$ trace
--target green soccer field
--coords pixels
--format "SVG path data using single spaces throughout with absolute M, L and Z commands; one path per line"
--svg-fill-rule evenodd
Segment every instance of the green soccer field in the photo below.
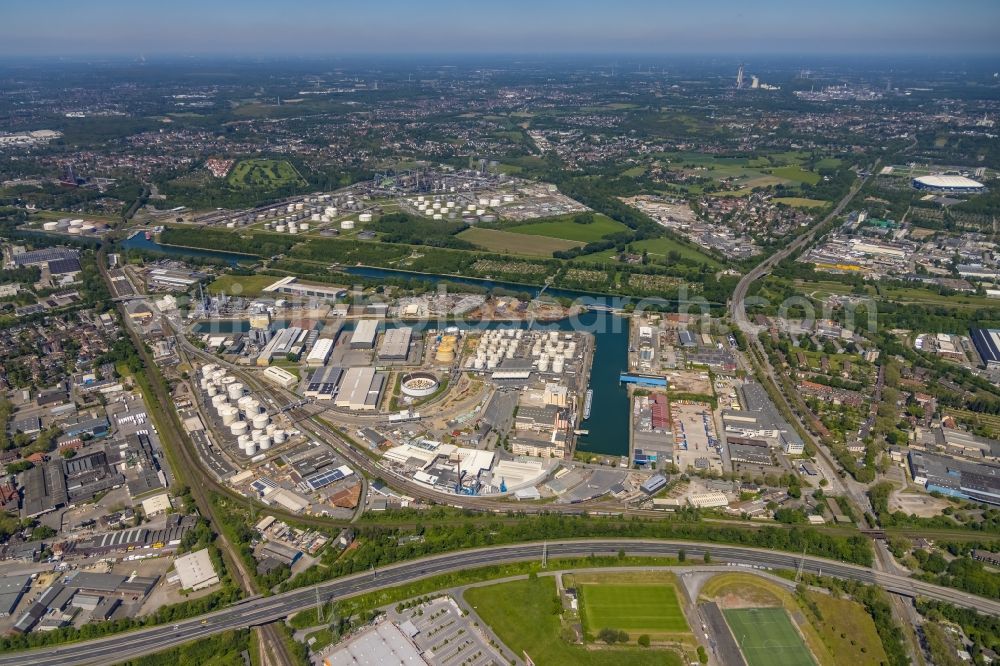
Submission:
M 757 609 L 728 609 L 723 611 L 726 620 L 749 666 L 816 666 L 815 661 L 783 608 L 761 608 Z
M 666 584 L 633 585 L 623 584 L 585 584 L 580 586 L 580 603 L 588 631 L 595 634 L 604 628 L 623 630 L 633 636 L 645 634 L 655 637 L 678 633 L 687 633 L 689 629 L 674 588 Z

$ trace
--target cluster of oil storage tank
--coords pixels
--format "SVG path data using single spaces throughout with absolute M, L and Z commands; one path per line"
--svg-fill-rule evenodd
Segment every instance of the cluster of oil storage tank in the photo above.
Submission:
M 309 231 L 312 225 L 331 222 L 337 215 L 362 209 L 363 205 L 351 195 L 347 195 L 335 198 L 328 194 L 324 194 L 306 198 L 301 201 L 271 208 L 256 214 L 230 220 L 226 226 L 232 228 L 254 222 L 264 222 L 264 228 L 281 233 L 295 234 Z M 363 213 L 361 221 L 371 221 L 371 213 Z
M 458 215 L 460 209 L 457 205 L 455 199 L 436 196 L 430 198 L 423 196 L 419 196 L 415 199 L 411 199 L 410 204 L 414 206 L 420 212 L 431 217 L 436 220 L 440 220 L 446 217 L 449 219 L 455 219 Z
M 495 369 L 504 358 L 509 359 L 514 358 L 518 346 L 523 337 L 524 331 L 520 329 L 497 329 L 485 331 L 481 337 L 477 346 L 474 358 L 470 358 L 466 363 L 466 367 L 474 370 Z
M 43 231 L 68 233 L 72 235 L 85 235 L 89 234 L 100 233 L 108 229 L 108 224 L 101 222 L 95 222 L 78 219 L 63 218 L 57 221 L 47 221 L 42 224 Z
M 531 350 L 531 355 L 533 359 L 533 365 L 541 372 L 549 372 L 551 367 L 551 372 L 557 374 L 563 373 L 566 361 L 571 361 L 577 353 L 577 344 L 571 333 L 562 336 L 556 330 L 542 334 L 534 340 Z
M 456 356 L 456 350 L 458 339 L 456 335 L 444 335 L 439 340 L 435 358 L 437 362 L 444 363 L 450 363 L 454 361 Z
M 259 451 L 268 451 L 273 444 L 283 444 L 289 434 L 272 423 L 265 409 L 256 398 L 247 392 L 246 387 L 224 369 L 215 364 L 207 364 L 201 368 L 200 387 L 207 394 L 224 427 L 228 428 L 231 435 L 237 438 L 237 442 L 243 453 L 251 458 Z

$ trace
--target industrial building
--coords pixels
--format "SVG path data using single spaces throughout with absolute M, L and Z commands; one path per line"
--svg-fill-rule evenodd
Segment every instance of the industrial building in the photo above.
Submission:
M 667 478 L 661 474 L 657 474 L 647 479 L 641 484 L 640 489 L 645 493 L 651 495 L 663 489 L 667 484 Z
M 31 580 L 30 575 L 14 575 L 0 578 L 0 617 L 9 616 L 17 606 L 23 596 L 30 588 Z
M 344 373 L 344 368 L 336 366 L 327 366 L 318 369 L 309 377 L 305 392 L 305 396 L 322 400 L 332 400 L 338 391 L 341 380 Z
M 334 400 L 335 406 L 355 410 L 373 411 L 377 408 L 382 392 L 385 379 L 384 375 L 376 373 L 373 367 L 355 367 L 347 370 L 343 375 L 338 392 Z
M 975 328 L 970 330 L 970 337 L 984 365 L 988 369 L 1000 369 L 1000 329 L 989 329 Z
M 422 666 L 429 663 L 421 656 L 421 652 L 413 643 L 394 623 L 386 621 L 378 624 L 362 632 L 336 648 L 323 662 L 324 666 L 356 666 L 360 664 L 377 664 L 381 666 Z
M 268 366 L 274 358 L 284 359 L 290 354 L 297 357 L 301 354 L 308 331 L 298 327 L 289 327 L 280 330 L 272 337 L 258 355 L 257 360 L 257 366 Z
M 908 461 L 914 483 L 924 486 L 930 492 L 936 491 L 949 496 L 1000 506 L 1000 466 L 962 460 L 915 451 L 910 451 Z
M 292 389 L 298 382 L 296 376 L 286 370 L 277 366 L 270 366 L 263 371 L 264 378 L 273 383 L 286 389 Z
M 316 366 L 322 366 L 327 363 L 331 355 L 335 341 L 330 338 L 324 338 L 318 340 L 312 348 L 306 358 L 306 365 L 311 367 Z
M 372 349 L 374 348 L 378 330 L 378 321 L 373 319 L 365 319 L 358 322 L 350 340 L 350 345 L 351 349 Z
M 384 360 L 405 361 L 408 356 L 410 343 L 412 336 L 412 328 L 408 327 L 401 327 L 387 330 L 382 339 L 378 352 L 378 360 Z
M 957 193 L 979 193 L 986 189 L 984 184 L 960 175 L 930 175 L 912 178 L 912 186 L 916 189 L 938 192 Z
M 344 288 L 334 286 L 299 282 L 298 278 L 291 276 L 281 279 L 261 290 L 265 293 L 278 294 L 305 299 L 316 299 L 330 301 L 334 301 L 344 297 L 347 293 Z
M 174 563 L 175 569 L 181 584 L 181 588 L 196 591 L 218 583 L 220 579 L 214 567 L 207 548 L 187 554 L 176 559 Z

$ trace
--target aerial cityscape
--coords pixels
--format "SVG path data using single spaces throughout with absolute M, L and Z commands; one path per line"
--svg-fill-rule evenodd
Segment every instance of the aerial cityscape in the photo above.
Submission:
M 0 655 L 0 665 L 376 666 L 683 666 L 985 665 L 1000 660 L 1000 4 L 974 2 L 710 3 L 511 3 L 489 8 L 443 0 L 358 7 L 318 2 L 123 3 L 14 2 L 0 12 Z

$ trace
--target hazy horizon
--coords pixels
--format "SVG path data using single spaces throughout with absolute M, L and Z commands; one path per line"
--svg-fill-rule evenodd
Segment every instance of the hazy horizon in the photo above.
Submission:
M 54 0 L 43 4 L 14 0 L 5 3 L 0 31 L 0 53 L 10 57 L 131 57 L 182 56 L 261 58 L 390 55 L 466 56 L 477 55 L 722 55 L 991 56 L 1000 55 L 1000 3 L 957 0 L 945 5 L 927 0 L 890 1 L 872 4 L 857 0 L 820 4 L 778 0 L 758 6 L 734 0 L 664 2 L 625 0 L 616 3 L 557 0 L 543 4 L 517 0 L 489 6 L 446 0 L 421 4 L 389 0 L 374 5 L 346 6 L 311 0 L 284 4 L 254 0 L 201 3 L 185 0 L 151 6 L 115 0 L 90 5 Z

